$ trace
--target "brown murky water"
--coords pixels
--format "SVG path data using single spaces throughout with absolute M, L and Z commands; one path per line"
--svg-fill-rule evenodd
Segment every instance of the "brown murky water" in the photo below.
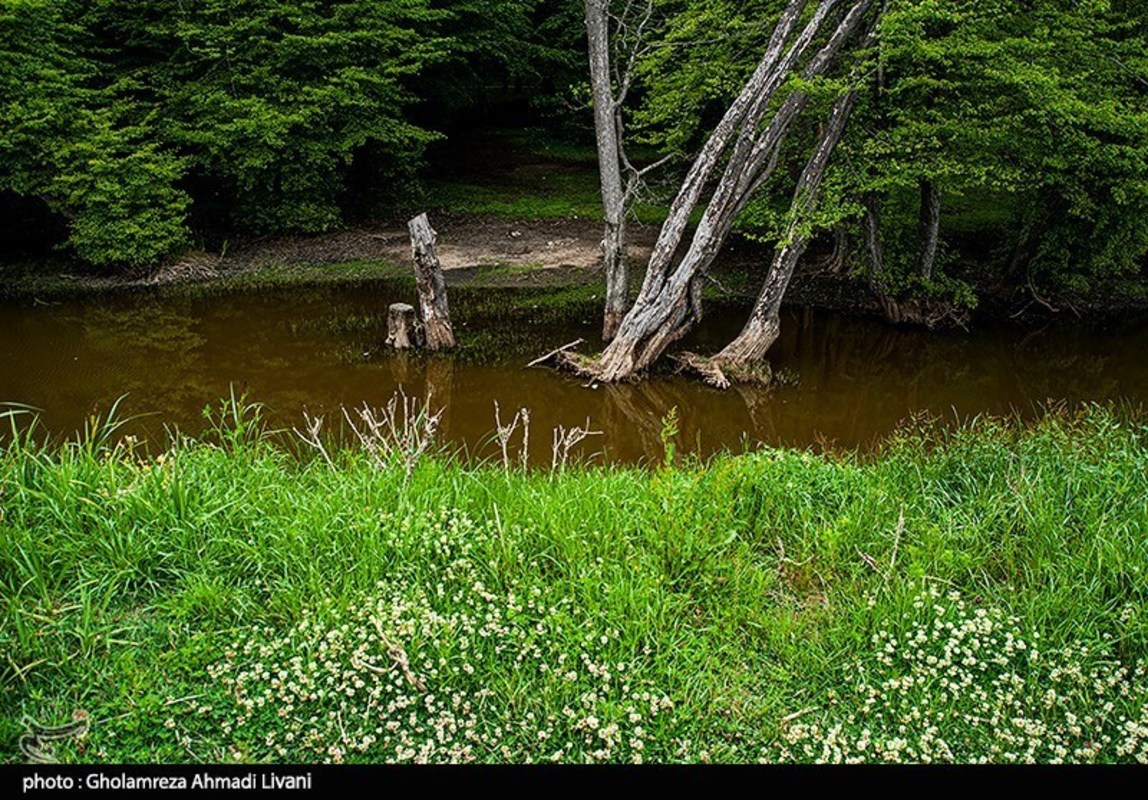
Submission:
M 397 293 L 389 287 L 372 287 L 277 290 L 192 298 L 142 294 L 77 300 L 52 305 L 0 302 L 0 399 L 39 406 L 46 427 L 59 434 L 73 433 L 93 410 L 104 409 L 126 392 L 125 413 L 154 415 L 133 423 L 133 431 L 162 441 L 165 423 L 193 433 L 203 428 L 202 408 L 226 396 L 232 383 L 266 406 L 275 425 L 297 425 L 305 407 L 316 413 L 337 414 L 339 405 L 382 404 L 399 386 L 416 395 L 435 385 L 435 404 L 445 404 L 444 436 L 478 454 L 492 454 L 493 400 L 508 413 L 523 405 L 532 411 L 532 460 L 549 462 L 553 426 L 590 423 L 604 435 L 587 440 L 581 452 L 606 460 L 632 462 L 661 458 L 660 419 L 675 405 L 681 416 L 680 450 L 707 453 L 758 442 L 802 446 L 823 441 L 861 447 L 886 434 L 913 412 L 928 411 L 954 421 L 980 413 L 1032 415 L 1046 401 L 1126 400 L 1139 405 L 1148 399 L 1148 321 L 1143 319 L 1097 327 L 1053 327 L 1039 332 L 982 326 L 969 335 L 893 329 L 876 321 L 790 308 L 771 360 L 790 380 L 773 388 L 720 392 L 669 374 L 634 385 L 588 388 L 570 378 L 522 365 L 533 356 L 581 335 L 592 340 L 596 322 L 588 310 L 560 322 L 497 318 L 491 313 L 455 316 L 463 338 L 511 324 L 516 343 L 487 356 L 432 357 L 396 355 L 383 349 L 380 311 Z M 702 348 L 721 344 L 737 331 L 740 314 L 718 307 L 690 344 Z

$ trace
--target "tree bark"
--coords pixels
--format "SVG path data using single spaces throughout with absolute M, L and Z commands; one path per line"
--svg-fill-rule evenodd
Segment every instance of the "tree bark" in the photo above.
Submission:
M 417 316 L 415 308 L 411 305 L 406 303 L 392 303 L 388 309 L 387 321 L 388 333 L 386 344 L 397 349 L 409 349 L 419 345 L 419 333 Z
M 600 187 L 604 213 L 604 229 L 602 241 L 606 294 L 602 333 L 604 342 L 612 340 L 628 307 L 629 276 L 625 253 L 625 195 L 623 187 L 617 101 L 611 82 L 609 11 L 609 0 L 585 0 L 585 13 L 589 58 L 589 67 L 600 178 Z
M 427 348 L 434 350 L 454 348 L 456 343 L 451 324 L 445 281 L 440 263 L 435 250 L 436 234 L 430 225 L 427 215 L 423 213 L 409 221 L 408 226 L 410 232 L 415 270 L 418 299 Z
M 740 368 L 759 363 L 780 334 L 780 307 L 786 290 L 809 239 L 808 224 L 810 215 L 816 205 L 821 186 L 830 158 L 844 131 L 856 99 L 855 93 L 849 92 L 835 102 L 818 142 L 797 183 L 790 209 L 790 220 L 781 243 L 775 252 L 771 266 L 748 320 L 740 334 L 713 359 L 726 372 L 728 367 Z
M 829 272 L 836 274 L 844 273 L 848 266 L 851 243 L 849 233 L 849 228 L 843 223 L 839 223 L 833 227 L 833 249 L 828 259 L 827 264 Z
M 941 210 L 941 194 L 939 185 L 932 180 L 922 179 L 920 183 L 920 202 L 918 228 L 918 266 L 920 275 L 926 280 L 931 280 L 938 248 Z
M 870 192 L 864 198 L 865 211 L 863 225 L 866 244 L 867 262 L 866 279 L 871 290 L 877 298 L 878 302 L 887 321 L 894 323 L 901 322 L 902 314 L 899 303 L 889 294 L 885 284 L 884 271 L 884 257 L 880 226 L 880 197 L 875 193 Z
M 753 194 L 772 173 L 782 142 L 792 123 L 807 103 L 807 96 L 799 91 L 790 95 L 764 129 L 758 129 L 770 101 L 817 34 L 828 15 L 838 4 L 837 0 L 822 0 L 807 24 L 788 49 L 782 53 L 804 4 L 791 1 L 777 24 L 767 53 L 696 159 L 671 208 L 649 262 L 641 291 L 621 324 L 617 335 L 600 357 L 595 372 L 597 378 L 609 382 L 628 379 L 658 358 L 669 345 L 687 333 L 701 317 L 701 280 L 725 240 L 733 222 Z M 858 0 L 845 13 L 822 49 L 812 58 L 803 73 L 807 79 L 823 73 L 859 25 L 871 0 Z M 672 260 L 683 237 L 689 216 L 719 158 L 736 135 L 736 143 L 722 176 L 693 235 L 689 249 L 677 266 L 671 269 Z
M 874 193 L 869 193 L 864 197 L 865 214 L 863 220 L 867 260 L 867 271 L 870 281 L 881 276 L 884 269 L 884 259 L 880 228 L 880 198 Z

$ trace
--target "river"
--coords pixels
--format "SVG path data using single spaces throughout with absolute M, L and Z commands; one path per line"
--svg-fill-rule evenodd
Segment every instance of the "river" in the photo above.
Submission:
M 445 357 L 395 353 L 383 347 L 382 312 L 399 289 L 374 285 L 241 291 L 220 294 L 144 293 L 85 297 L 46 305 L 26 300 L 0 302 L 0 398 L 41 408 L 44 428 L 59 436 L 75 432 L 91 412 L 106 409 L 125 392 L 124 413 L 145 415 L 124 429 L 160 445 L 167 425 L 194 434 L 204 429 L 203 408 L 228 395 L 231 385 L 265 406 L 269 422 L 284 429 L 300 424 L 304 408 L 337 421 L 340 405 L 383 404 L 399 386 L 419 397 L 433 384 L 432 405 L 445 405 L 441 436 L 474 455 L 493 455 L 494 401 L 508 418 L 521 406 L 531 412 L 531 461 L 550 462 L 553 428 L 586 424 L 602 433 L 580 444 L 579 455 L 601 461 L 636 463 L 662 459 L 661 419 L 675 406 L 680 417 L 679 452 L 711 453 L 757 445 L 869 447 L 912 414 L 928 413 L 953 423 L 981 413 L 1035 415 L 1046 403 L 1118 400 L 1139 405 L 1148 399 L 1148 319 L 1024 330 L 1002 324 L 980 324 L 971 332 L 930 332 L 889 327 L 879 321 L 799 308 L 785 309 L 782 336 L 769 356 L 782 381 L 774 387 L 716 391 L 684 377 L 664 373 L 634 385 L 594 387 L 551 371 L 523 367 L 532 357 L 579 336 L 592 340 L 598 322 L 590 310 L 573 311 L 561 320 L 487 311 L 455 316 L 461 339 L 512 325 L 515 342 Z M 735 307 L 716 306 L 689 346 L 711 351 L 736 333 L 740 318 Z

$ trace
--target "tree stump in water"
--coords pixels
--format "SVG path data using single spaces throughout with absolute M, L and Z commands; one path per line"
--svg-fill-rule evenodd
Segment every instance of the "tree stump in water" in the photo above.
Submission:
M 386 344 L 397 349 L 408 349 L 418 346 L 420 333 L 415 309 L 412 305 L 405 303 L 393 303 L 388 307 L 387 322 L 388 333 Z
M 455 348 L 456 343 L 451 324 L 444 276 L 435 249 L 436 235 L 424 212 L 408 222 L 415 268 L 418 299 L 427 347 L 432 350 Z

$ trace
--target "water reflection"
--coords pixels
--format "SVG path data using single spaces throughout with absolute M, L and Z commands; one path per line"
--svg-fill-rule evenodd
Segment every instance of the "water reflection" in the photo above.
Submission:
M 930 333 L 892 328 L 879 322 L 799 309 L 786 310 L 782 335 L 770 358 L 788 382 L 771 388 L 745 387 L 722 393 L 670 374 L 636 384 L 591 388 L 572 378 L 522 366 L 531 356 L 576 336 L 593 338 L 593 319 L 554 324 L 513 319 L 509 324 L 526 327 L 528 351 L 512 348 L 485 359 L 388 353 L 382 346 L 382 312 L 393 293 L 387 286 L 294 290 L 193 298 L 140 295 L 93 299 L 49 306 L 9 302 L 0 306 L 0 398 L 42 407 L 47 427 L 63 434 L 75 431 L 88 414 L 126 392 L 129 413 L 155 412 L 155 416 L 134 424 L 135 432 L 161 438 L 165 422 L 193 433 L 203 428 L 202 409 L 227 395 L 231 383 L 267 405 L 273 422 L 286 428 L 299 423 L 303 409 L 337 416 L 339 405 L 382 404 L 399 385 L 419 396 L 431 389 L 435 405 L 445 404 L 443 435 L 474 453 L 492 455 L 493 404 L 496 399 L 508 415 L 521 406 L 531 410 L 531 455 L 538 464 L 549 462 L 551 429 L 590 421 L 606 435 L 589 439 L 582 449 L 600 451 L 598 458 L 632 462 L 662 459 L 661 420 L 675 407 L 680 415 L 679 451 L 705 454 L 754 442 L 805 446 L 821 440 L 865 446 L 914 412 L 926 411 L 952 420 L 980 413 L 1032 413 L 1041 402 L 1121 399 L 1142 404 L 1148 397 L 1148 326 L 1143 319 L 1097 328 L 1052 326 L 1027 332 L 1004 326 L 980 326 L 972 333 Z M 712 350 L 737 332 L 742 314 L 717 306 L 686 346 Z M 503 315 L 461 320 L 463 330 L 508 324 Z

